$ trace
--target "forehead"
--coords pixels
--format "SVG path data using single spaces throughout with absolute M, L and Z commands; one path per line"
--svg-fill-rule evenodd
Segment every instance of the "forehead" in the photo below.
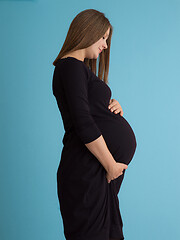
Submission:
M 105 36 L 109 36 L 110 30 L 110 28 L 107 28 L 109 29 L 105 32 Z

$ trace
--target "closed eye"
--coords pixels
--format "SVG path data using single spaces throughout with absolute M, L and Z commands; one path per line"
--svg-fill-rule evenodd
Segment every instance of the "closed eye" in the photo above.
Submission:
M 102 38 L 105 39 L 105 37 Z M 106 41 L 108 39 L 107 37 Z

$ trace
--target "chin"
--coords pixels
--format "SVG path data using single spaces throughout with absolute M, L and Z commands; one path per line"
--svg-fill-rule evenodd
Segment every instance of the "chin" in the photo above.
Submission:
M 96 60 L 99 56 L 99 52 L 96 57 Z
M 91 59 L 97 59 L 99 57 L 99 53 L 97 53 L 93 55 Z

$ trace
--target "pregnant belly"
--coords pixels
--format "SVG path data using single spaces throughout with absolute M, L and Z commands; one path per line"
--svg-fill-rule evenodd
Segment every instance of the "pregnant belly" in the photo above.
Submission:
M 102 133 L 108 148 L 116 161 L 119 162 L 123 163 L 128 165 L 131 161 L 135 152 L 137 143 L 136 142 L 135 134 L 134 133 L 131 127 L 125 118 L 119 115 L 115 115 L 113 112 L 114 115 L 111 115 L 111 117 L 105 118 L 100 118 L 94 117 L 95 120 Z

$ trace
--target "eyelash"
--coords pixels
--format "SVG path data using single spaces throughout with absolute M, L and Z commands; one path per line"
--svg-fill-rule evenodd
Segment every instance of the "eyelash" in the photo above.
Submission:
M 104 38 L 105 40 L 105 37 L 103 37 Z M 107 40 L 108 39 L 106 39 L 106 40 Z

